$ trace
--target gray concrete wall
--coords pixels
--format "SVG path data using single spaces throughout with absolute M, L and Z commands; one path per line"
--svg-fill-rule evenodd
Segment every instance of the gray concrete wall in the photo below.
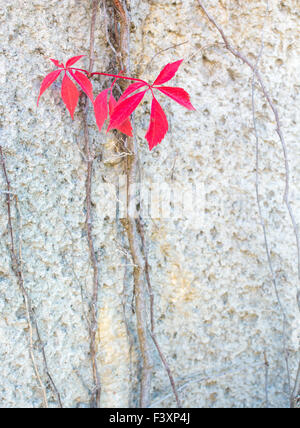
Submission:
M 171 185 L 203 184 L 205 200 L 200 224 L 189 218 L 182 220 L 156 218 L 145 221 L 152 281 L 156 299 L 157 335 L 181 392 L 183 405 L 189 407 L 265 407 L 265 350 L 269 364 L 268 392 L 271 406 L 287 407 L 289 403 L 283 344 L 282 318 L 269 272 L 255 194 L 255 148 L 251 104 L 251 72 L 225 50 L 217 33 L 207 22 L 194 0 L 131 0 L 131 64 L 134 75 L 152 80 L 164 64 L 181 58 L 185 61 L 172 85 L 185 87 L 198 111 L 190 112 L 161 96 L 171 128 L 161 146 L 150 153 L 144 138 L 149 120 L 150 98 L 141 106 L 134 118 L 140 154 L 143 183 L 165 182 Z M 42 77 L 53 69 L 49 57 L 65 60 L 70 56 L 88 53 L 91 2 L 84 0 L 46 1 L 0 0 L 0 92 L 0 141 L 4 151 L 13 192 L 18 195 L 20 215 L 13 211 L 13 221 L 21 243 L 24 279 L 35 309 L 51 373 L 66 407 L 88 406 L 88 390 L 92 387 L 87 326 L 83 315 L 93 285 L 85 229 L 85 188 L 86 166 L 83 156 L 83 135 L 82 116 L 78 108 L 73 123 L 60 99 L 58 85 L 46 91 L 37 110 L 36 100 Z M 134 336 L 135 319 L 130 307 L 132 291 L 132 264 L 123 254 L 128 242 L 113 214 L 106 218 L 101 215 L 107 204 L 101 183 L 116 183 L 123 166 L 111 164 L 113 135 L 98 132 L 91 113 L 90 134 L 100 156 L 95 163 L 93 196 L 95 246 L 100 268 L 101 290 L 99 302 L 98 357 L 103 387 L 102 407 L 118 407 L 136 404 L 138 354 L 135 345 L 131 360 L 122 309 L 123 286 L 127 295 L 127 316 Z M 279 112 L 289 153 L 291 200 L 299 224 L 300 198 L 299 24 L 300 8 L 297 0 L 269 1 L 269 14 L 265 20 L 265 3 L 260 1 L 205 1 L 232 41 L 254 62 L 259 51 L 262 29 L 265 21 L 265 48 L 260 68 Z M 279 292 L 287 315 L 286 348 L 289 354 L 291 377 L 293 382 L 299 357 L 299 314 L 296 303 L 297 269 L 295 237 L 283 201 L 285 179 L 283 153 L 275 131 L 274 118 L 259 90 L 257 96 L 257 116 L 261 153 L 260 189 L 263 210 Z M 40 407 L 42 399 L 28 353 L 28 332 L 22 297 L 12 270 L 8 245 L 5 181 L 0 173 L 0 407 Z M 175 406 L 166 374 L 153 348 L 155 365 L 152 393 L 153 405 Z M 111 53 L 106 41 L 102 14 L 96 25 L 96 70 L 109 70 Z M 96 92 L 109 81 L 97 79 Z M 45 380 L 38 348 L 37 363 Z M 57 405 L 48 387 L 49 404 Z M 151 58 L 160 51 L 184 43 Z

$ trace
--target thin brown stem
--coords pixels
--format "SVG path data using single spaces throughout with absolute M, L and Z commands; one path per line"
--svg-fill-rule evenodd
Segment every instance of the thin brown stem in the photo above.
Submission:
M 8 177 L 4 155 L 2 147 L 0 145 L 1 164 L 7 188 L 6 194 L 6 198 L 8 215 L 8 226 L 10 238 L 11 248 L 11 254 L 15 254 L 14 236 L 13 232 L 11 216 L 11 188 L 10 181 Z
M 141 408 L 146 408 L 150 406 L 151 388 L 152 368 L 153 366 L 151 352 L 148 339 L 147 325 L 146 294 L 144 279 L 144 261 L 140 246 L 140 242 L 136 225 L 135 218 L 129 214 L 127 219 L 126 226 L 130 249 L 134 267 L 135 310 L 136 315 L 139 346 L 142 358 L 142 370 L 141 379 L 140 400 L 139 404 Z M 131 194 L 130 183 L 134 175 L 131 169 L 128 172 L 129 195 Z
M 200 7 L 208 19 L 219 32 L 224 42 L 225 46 L 235 57 L 239 59 L 251 69 L 255 76 L 268 103 L 274 115 L 276 123 L 276 131 L 280 140 L 283 150 L 286 175 L 285 180 L 285 184 L 284 201 L 287 207 L 291 220 L 296 240 L 297 250 L 298 276 L 300 281 L 300 240 L 298 226 L 296 222 L 293 210 L 290 204 L 289 197 L 290 170 L 287 152 L 287 148 L 283 134 L 280 122 L 278 110 L 273 102 L 269 93 L 266 88 L 264 81 L 257 67 L 240 52 L 231 45 L 224 32 L 215 20 L 208 12 L 201 0 L 197 0 Z
M 135 138 L 126 138 L 127 150 L 132 154 L 125 159 L 126 166 L 127 186 L 127 218 L 123 225 L 126 230 L 129 243 L 129 246 L 134 268 L 133 268 L 136 316 L 138 340 L 142 359 L 142 365 L 141 382 L 139 406 L 145 408 L 150 406 L 152 369 L 153 365 L 148 333 L 147 328 L 147 313 L 146 309 L 147 305 L 146 294 L 146 290 L 144 278 L 144 260 L 141 248 L 141 238 L 137 228 L 135 215 L 136 207 L 136 186 L 139 168 L 138 150 Z M 119 19 L 120 33 L 119 39 L 120 43 L 119 47 L 120 57 L 116 58 L 120 66 L 126 73 L 130 73 L 129 46 L 129 18 L 124 3 L 119 0 L 113 0 L 113 4 L 116 10 Z
M 29 353 L 32 363 L 35 375 L 37 379 L 40 390 L 41 388 L 43 399 L 43 405 L 45 408 L 49 408 L 46 386 L 42 379 L 36 360 L 34 349 L 34 328 L 35 330 L 38 344 L 41 349 L 44 366 L 47 375 L 54 393 L 57 399 L 59 407 L 63 408 L 60 395 L 51 375 L 49 370 L 44 347 L 39 331 L 37 320 L 32 306 L 30 297 L 25 287 L 23 275 L 21 256 L 21 242 L 19 246 L 19 251 L 16 250 L 12 217 L 12 211 L 11 186 L 7 171 L 5 159 L 2 147 L 0 145 L 0 155 L 1 165 L 6 185 L 6 200 L 8 221 L 8 225 L 10 241 L 10 253 L 12 265 L 12 269 L 17 279 L 18 285 L 22 294 L 24 302 L 29 335 Z M 14 196 L 17 211 L 19 210 L 17 196 Z
M 269 408 L 269 366 L 270 366 L 267 358 L 267 354 L 265 350 L 264 352 L 265 370 L 265 407 L 268 408 Z
M 300 361 L 298 367 L 298 368 L 296 376 L 295 385 L 292 393 L 291 402 L 291 408 L 297 407 L 296 406 L 296 400 L 300 393 Z
M 125 262 L 125 267 L 123 283 L 122 300 L 123 319 L 124 321 L 126 331 L 126 335 L 128 344 L 129 362 L 129 388 L 128 407 L 131 407 L 132 399 L 132 380 L 133 376 L 132 369 L 132 353 L 134 345 L 134 342 L 130 331 L 130 327 L 128 321 L 126 313 L 126 279 L 128 267 L 128 258 L 126 253 Z
M 152 57 L 146 64 L 144 67 L 144 72 L 148 68 L 150 64 L 153 64 L 154 59 L 158 56 L 164 53 L 169 50 L 173 49 L 177 49 L 176 48 L 189 43 L 190 42 L 186 41 L 184 42 L 178 43 L 168 47 L 169 48 L 162 49 L 160 50 L 154 55 Z
M 45 351 L 45 347 L 43 342 L 42 341 L 37 323 L 35 322 L 36 333 L 38 338 L 38 340 L 41 346 L 41 351 L 45 369 L 47 375 L 50 383 L 55 394 L 60 408 L 64 408 L 63 407 L 60 394 L 57 388 L 49 369 Z M 32 308 L 32 312 L 35 314 L 34 310 Z
M 151 337 L 156 348 L 167 373 L 176 401 L 178 408 L 182 407 L 177 388 L 174 379 L 173 375 L 166 358 L 158 342 L 156 333 L 155 328 L 154 300 L 154 294 L 152 285 L 150 277 L 150 271 L 148 259 L 148 254 L 146 244 L 144 226 L 140 217 L 137 221 L 141 238 L 144 256 L 145 264 L 145 273 L 148 289 L 150 300 L 150 321 Z
M 271 257 L 270 248 L 267 236 L 267 230 L 264 222 L 259 191 L 260 182 L 259 169 L 259 153 L 260 155 L 259 146 L 259 139 L 257 122 L 256 118 L 255 95 L 255 87 L 256 77 L 255 72 L 257 69 L 261 60 L 264 48 L 264 27 L 263 27 L 261 39 L 261 47 L 255 65 L 255 71 L 253 71 L 252 84 L 252 95 L 251 99 L 252 105 L 252 114 L 256 145 L 256 166 L 255 181 L 256 197 L 257 203 L 260 222 L 263 232 L 264 240 L 268 263 L 277 300 L 282 315 L 283 323 L 283 352 L 285 359 L 289 389 L 291 388 L 290 383 L 290 376 L 289 361 L 286 343 L 286 337 L 287 317 L 286 312 L 280 298 L 277 279 Z M 266 11 L 266 15 L 269 10 L 269 5 L 267 0 Z M 270 367 L 266 365 L 267 370 Z M 266 392 L 266 396 L 268 397 L 267 390 Z M 267 404 L 269 399 L 266 398 Z M 266 375 L 268 377 L 268 371 Z M 265 360 L 266 362 L 266 355 Z
M 226 49 L 239 59 L 251 69 L 253 74 L 253 78 L 255 78 L 259 84 L 263 94 L 273 113 L 276 124 L 276 132 L 279 138 L 282 147 L 285 167 L 285 181 L 284 202 L 287 208 L 290 218 L 296 242 L 297 254 L 298 280 L 300 280 L 300 243 L 299 230 L 290 201 L 290 172 L 287 147 L 282 130 L 278 111 L 267 90 L 262 76 L 259 71 L 256 63 L 254 64 L 240 52 L 231 45 L 223 30 L 213 17 L 209 13 L 201 0 L 196 1 L 210 22 L 217 30 L 223 39 Z M 270 258 L 269 260 L 270 253 L 267 248 L 268 260 L 272 275 L 272 279 L 274 284 L 277 300 L 281 308 L 284 326 L 287 324 L 287 318 L 279 296 L 278 290 L 275 279 L 275 274 L 270 263 Z M 287 352 L 285 352 L 285 358 L 287 367 L 289 388 L 290 390 L 290 401 L 293 402 L 293 394 L 291 390 L 291 385 Z M 296 288 L 297 297 L 299 295 L 300 289 L 297 283 Z M 265 244 L 266 242 L 266 235 L 264 231 Z M 264 223 L 262 228 L 265 228 Z
M 91 392 L 91 407 L 96 408 L 100 407 L 101 389 L 100 375 L 99 374 L 97 359 L 97 355 L 96 336 L 98 328 L 98 301 L 100 284 L 99 283 L 99 274 L 98 263 L 95 251 L 93 237 L 92 199 L 92 184 L 94 157 L 93 148 L 90 147 L 89 131 L 88 126 L 88 110 L 89 102 L 87 97 L 86 97 L 83 115 L 84 119 L 84 142 L 87 166 L 86 189 L 86 224 L 87 236 L 90 258 L 93 271 L 93 289 L 90 304 L 90 321 L 89 325 L 90 347 L 90 355 L 92 367 L 93 385 L 93 389 Z M 99 0 L 93 0 L 92 5 L 92 11 L 90 35 L 89 64 L 89 74 L 92 73 L 94 62 L 95 26 Z

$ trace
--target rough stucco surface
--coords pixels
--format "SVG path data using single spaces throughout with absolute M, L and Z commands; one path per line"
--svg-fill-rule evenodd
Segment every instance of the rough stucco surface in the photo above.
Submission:
M 265 407 L 265 350 L 269 364 L 269 398 L 271 406 L 288 407 L 288 387 L 283 350 L 282 319 L 270 277 L 255 196 L 255 145 L 251 108 L 251 72 L 224 49 L 216 32 L 210 27 L 193 0 L 132 0 L 131 67 L 136 75 L 153 79 L 162 65 L 179 58 L 186 60 L 172 85 L 185 87 L 198 111 L 189 112 L 161 97 L 170 123 L 170 131 L 162 145 L 150 153 L 143 138 L 148 124 L 150 104 L 148 97 L 134 118 L 140 153 L 143 183 L 167 182 L 171 185 L 203 184 L 205 193 L 201 222 L 155 218 L 146 222 L 146 229 L 152 282 L 156 297 L 157 335 L 178 383 L 185 386 L 180 393 L 185 407 Z M 83 313 L 93 286 L 85 232 L 85 188 L 86 166 L 82 153 L 83 139 L 82 116 L 78 108 L 73 124 L 59 97 L 59 85 L 46 92 L 37 111 L 36 98 L 42 77 L 53 68 L 47 57 L 62 59 L 88 51 L 90 15 L 89 1 L 0 0 L 0 36 L 1 44 L 0 71 L 1 95 L 0 142 L 4 149 L 13 192 L 18 195 L 22 224 L 20 231 L 25 284 L 30 292 L 44 342 L 50 370 L 66 407 L 87 407 L 89 402 L 88 389 L 92 386 L 87 328 Z M 95 246 L 100 267 L 101 283 L 98 339 L 104 407 L 125 407 L 136 404 L 138 356 L 134 345 L 131 382 L 129 348 L 122 308 L 123 286 L 127 293 L 129 325 L 134 334 L 135 320 L 130 308 L 132 289 L 132 267 L 123 250 L 128 244 L 113 214 L 105 218 L 102 214 L 108 203 L 108 196 L 103 193 L 102 183 L 115 183 L 122 170 L 121 164 L 113 165 L 109 159 L 115 155 L 111 147 L 112 135 L 98 134 L 91 114 L 90 134 L 100 155 L 95 162 L 93 199 Z M 254 61 L 259 51 L 262 28 L 265 20 L 265 48 L 261 66 L 267 85 L 278 108 L 288 148 L 291 167 L 291 200 L 299 224 L 300 200 L 299 22 L 300 8 L 297 0 L 271 1 L 266 21 L 264 1 L 214 1 L 206 2 L 234 44 Z M 282 202 L 284 189 L 284 166 L 281 146 L 276 136 L 274 119 L 261 94 L 257 91 L 257 117 L 261 148 L 261 196 L 273 263 L 279 286 L 279 292 L 288 316 L 287 341 L 292 381 L 295 377 L 299 344 L 299 316 L 295 296 L 297 280 L 296 246 L 287 212 Z M 0 193 L 0 407 L 40 407 L 42 400 L 28 354 L 28 334 L 23 301 L 10 265 L 5 197 Z M 155 365 L 152 394 L 154 406 L 175 406 L 166 374 L 153 348 Z M 97 22 L 96 40 L 97 70 L 110 70 L 110 53 L 106 45 L 102 16 Z M 185 44 L 152 57 L 159 51 L 184 42 Z M 57 405 L 49 391 L 49 405 Z M 6 188 L 1 173 L 0 191 Z M 103 80 L 99 80 L 95 90 L 100 91 Z

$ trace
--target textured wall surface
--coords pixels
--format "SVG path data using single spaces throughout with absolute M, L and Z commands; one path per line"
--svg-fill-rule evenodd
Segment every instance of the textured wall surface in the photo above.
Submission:
M 161 96 L 170 124 L 170 130 L 162 144 L 150 153 L 144 137 L 149 121 L 150 99 L 146 99 L 135 115 L 135 125 L 140 153 L 142 179 L 145 184 L 165 182 L 172 186 L 203 185 L 205 206 L 200 207 L 201 222 L 192 217 L 180 220 L 157 218 L 146 219 L 146 234 L 152 283 L 156 298 L 157 336 L 174 374 L 185 407 L 265 407 L 265 351 L 269 365 L 268 393 L 271 406 L 287 407 L 289 402 L 284 353 L 284 337 L 289 357 L 291 379 L 293 383 L 299 356 L 299 312 L 296 305 L 297 269 L 295 237 L 283 201 L 285 173 L 282 149 L 276 134 L 274 118 L 261 93 L 257 91 L 257 117 L 261 154 L 260 188 L 263 210 L 280 297 L 287 315 L 288 325 L 284 336 L 282 318 L 269 271 L 255 195 L 255 148 L 251 104 L 251 71 L 227 52 L 217 33 L 205 18 L 194 0 L 131 0 L 131 67 L 134 74 L 152 80 L 163 65 L 181 58 L 186 60 L 171 85 L 185 87 L 198 111 L 190 112 Z M 24 279 L 32 299 L 51 373 L 66 407 L 87 407 L 89 399 L 88 392 L 92 384 L 87 326 L 84 315 L 92 288 L 92 276 L 85 229 L 85 190 L 86 164 L 83 154 L 82 114 L 78 107 L 73 123 L 61 101 L 58 84 L 45 93 L 37 111 L 36 100 L 42 77 L 53 69 L 50 57 L 64 60 L 73 55 L 89 53 L 90 2 L 86 0 L 47 1 L 43 0 L 0 0 L 0 92 L 0 143 L 4 150 L 13 192 L 18 195 L 20 214 L 13 212 L 13 219 L 21 243 Z M 101 184 L 117 182 L 123 166 L 113 162 L 112 134 L 98 133 L 91 113 L 90 134 L 98 153 L 93 178 L 94 235 L 101 280 L 99 303 L 98 356 L 102 381 L 102 407 L 136 406 L 138 354 L 135 343 L 130 357 L 122 304 L 125 289 L 127 319 L 135 342 L 135 319 L 130 306 L 132 295 L 132 262 L 126 255 L 127 240 L 112 208 L 109 216 L 103 216 L 109 202 Z M 279 113 L 288 148 L 291 170 L 291 199 L 298 224 L 300 220 L 300 125 L 299 30 L 300 7 L 298 0 L 270 1 L 267 19 L 265 3 L 260 1 L 213 0 L 205 2 L 235 45 L 254 62 L 259 52 L 263 25 L 265 45 L 260 67 Z M 0 174 L 0 407 L 41 407 L 42 399 L 28 353 L 28 333 L 22 297 L 12 270 L 9 252 L 4 177 Z M 153 347 L 155 367 L 152 385 L 152 404 L 159 406 L 175 406 L 166 374 Z M 101 13 L 96 24 L 96 69 L 113 71 Z M 96 79 L 96 91 L 109 82 L 104 79 Z M 48 387 L 49 404 L 56 407 L 55 398 Z M 45 379 L 42 362 L 37 351 L 37 362 Z M 85 58 L 81 67 L 88 66 Z

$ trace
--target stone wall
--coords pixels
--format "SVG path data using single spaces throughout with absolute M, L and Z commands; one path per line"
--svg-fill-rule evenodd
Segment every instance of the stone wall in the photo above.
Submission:
M 152 80 L 163 65 L 181 58 L 186 60 L 171 85 L 184 87 L 190 94 L 197 111 L 192 113 L 161 96 L 170 124 L 170 130 L 162 144 L 150 153 L 144 138 L 149 121 L 150 97 L 142 104 L 134 118 L 140 157 L 142 181 L 154 189 L 163 182 L 171 186 L 203 185 L 204 203 L 199 210 L 199 218 L 192 216 L 185 219 L 146 218 L 146 233 L 152 284 L 154 289 L 158 339 L 172 369 L 184 407 L 262 407 L 266 405 L 266 355 L 269 365 L 267 386 L 270 406 L 289 407 L 288 385 L 284 349 L 288 351 L 292 383 L 295 379 L 299 350 L 299 314 L 295 296 L 298 283 L 295 238 L 283 200 L 285 173 L 282 149 L 275 131 L 274 117 L 259 89 L 256 94 L 257 123 L 260 140 L 260 190 L 263 212 L 279 294 L 288 320 L 285 336 L 283 330 L 282 315 L 271 279 L 258 212 L 255 190 L 255 146 L 251 102 L 251 71 L 227 51 L 215 29 L 209 24 L 194 0 L 131 0 L 131 67 L 134 75 Z M 92 386 L 87 325 L 84 315 L 92 287 L 92 275 L 85 229 L 85 192 L 86 164 L 83 153 L 82 112 L 77 108 L 73 123 L 62 104 L 59 84 L 45 93 L 37 110 L 36 99 L 43 76 L 54 68 L 49 57 L 65 61 L 70 56 L 88 53 L 91 8 L 89 0 L 9 0 L 0 0 L 0 64 L 1 98 L 0 139 L 13 192 L 18 197 L 19 211 L 12 214 L 17 236 L 21 244 L 24 280 L 33 303 L 50 370 L 65 407 L 87 407 Z M 116 184 L 124 169 L 114 159 L 113 134 L 99 133 L 90 113 L 90 136 L 97 149 L 93 180 L 94 236 L 100 271 L 101 288 L 99 302 L 98 357 L 102 382 L 102 407 L 124 407 L 136 405 L 139 354 L 136 347 L 135 316 L 132 312 L 132 262 L 126 255 L 127 240 L 113 210 L 106 216 L 109 195 L 105 193 L 104 183 Z M 299 24 L 300 6 L 296 0 L 269 1 L 269 11 L 266 18 L 266 3 L 260 1 L 212 0 L 205 2 L 234 45 L 254 62 L 259 52 L 263 27 L 265 44 L 260 66 L 267 87 L 278 109 L 289 153 L 291 201 L 299 224 L 300 198 Z M 42 398 L 28 352 L 28 332 L 23 300 L 12 268 L 9 250 L 4 176 L 0 173 L 0 407 L 41 407 Z M 166 373 L 153 347 L 155 367 L 152 388 L 152 406 L 175 406 Z M 102 10 L 96 25 L 96 70 L 116 72 L 111 63 L 112 54 L 107 44 Z M 133 342 L 131 355 L 123 314 L 124 289 L 127 304 L 126 312 Z M 46 382 L 40 351 L 36 347 L 37 363 Z M 108 84 L 108 80 L 97 78 L 96 91 Z M 48 387 L 49 405 L 56 406 L 55 398 Z M 81 67 L 88 66 L 85 58 Z

